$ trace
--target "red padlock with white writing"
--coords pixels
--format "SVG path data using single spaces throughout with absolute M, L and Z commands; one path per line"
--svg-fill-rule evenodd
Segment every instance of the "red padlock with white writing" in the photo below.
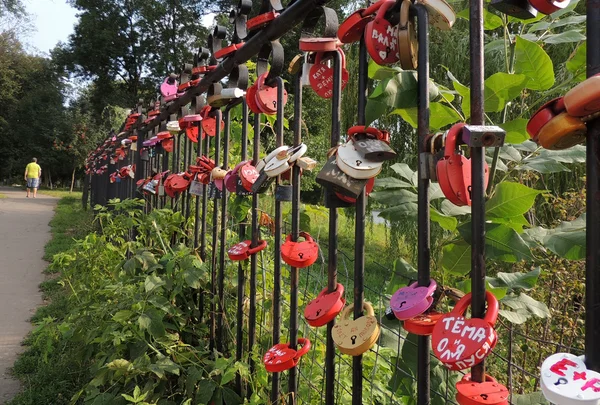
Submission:
M 377 1 L 366 9 L 360 9 L 351 14 L 338 28 L 338 37 L 341 43 L 351 43 L 359 41 L 368 23 L 372 21 L 375 16 L 375 14 L 384 2 L 385 1 Z
M 389 22 L 384 15 L 397 3 L 393 0 L 385 0 L 378 10 L 376 16 L 373 21 L 369 22 L 366 27 L 364 36 L 367 50 L 374 62 L 380 65 L 394 64 L 400 60 L 398 41 L 398 27 Z
M 229 257 L 232 261 L 239 261 L 248 259 L 252 255 L 257 253 L 267 247 L 267 242 L 264 240 L 259 240 L 257 246 L 251 249 L 251 240 L 246 240 L 236 244 L 230 248 L 229 248 L 227 252 Z
M 508 405 L 509 391 L 504 385 L 498 383 L 496 379 L 489 375 L 485 374 L 484 382 L 479 383 L 475 382 L 471 379 L 471 374 L 466 374 L 456 385 L 457 392 L 455 397 L 459 405 Z
M 338 283 L 335 291 L 327 293 L 328 287 L 324 288 L 315 299 L 314 299 L 305 307 L 304 316 L 308 324 L 314 327 L 324 326 L 333 320 L 341 312 L 345 305 L 346 301 L 344 297 L 344 288 L 342 284 Z
M 306 240 L 299 242 L 292 242 L 292 234 L 288 235 L 281 247 L 281 256 L 284 262 L 291 266 L 298 268 L 304 268 L 310 266 L 317 260 L 319 252 L 319 246 L 307 232 L 300 232 L 298 235 Z
M 460 151 L 458 142 L 465 124 L 463 123 L 457 123 L 450 128 L 447 133 L 445 142 L 444 157 L 437 162 L 436 169 L 436 173 L 440 187 L 445 196 L 449 201 L 458 206 L 471 206 L 471 159 L 464 156 Z M 484 188 L 486 188 L 489 180 L 489 169 L 487 163 L 484 161 Z
M 286 371 L 296 366 L 303 355 L 307 354 L 311 346 L 310 340 L 305 338 L 298 338 L 298 343 L 302 347 L 298 350 L 291 349 L 289 343 L 282 343 L 274 345 L 273 347 L 266 352 L 263 358 L 263 362 L 267 371 L 275 373 Z
M 238 174 L 241 180 L 243 186 L 247 191 L 251 192 L 253 184 L 254 184 L 260 175 L 258 171 L 251 163 L 252 162 L 248 162 L 239 170 Z
M 334 73 L 333 62 L 329 65 L 328 59 L 332 58 L 332 54 L 320 52 L 316 54 L 315 62 L 310 69 L 309 74 L 309 82 L 312 88 L 317 94 L 319 97 L 327 99 L 331 98 L 333 94 L 333 85 Z M 346 59 L 343 51 L 340 47 L 336 52 L 340 54 L 342 65 L 342 72 L 341 81 L 342 91 L 346 86 L 349 78 L 349 74 L 346 68 Z
M 467 319 L 463 316 L 472 301 L 472 293 L 467 294 L 459 301 L 451 312 L 445 315 L 439 320 L 434 328 L 432 336 L 432 347 L 435 355 L 449 370 L 462 370 L 480 363 L 491 351 L 497 343 L 497 334 L 494 328 L 498 315 L 499 306 L 498 299 L 487 290 L 486 295 L 487 309 L 484 319 L 474 318 Z

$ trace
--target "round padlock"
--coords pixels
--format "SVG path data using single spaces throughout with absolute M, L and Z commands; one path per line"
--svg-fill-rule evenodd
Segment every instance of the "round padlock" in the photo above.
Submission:
M 405 320 L 403 324 L 404 329 L 413 334 L 423 336 L 430 336 L 433 332 L 435 326 L 439 320 L 445 314 L 432 311 L 432 312 L 425 314 L 419 315 L 415 317 Z
M 368 197 L 374 188 L 375 178 L 370 178 L 367 182 L 365 186 L 365 195 Z M 356 198 L 350 197 L 337 192 L 335 192 L 335 195 L 341 200 L 348 203 L 352 204 L 356 203 Z
M 433 294 L 438 286 L 435 280 L 431 279 L 428 287 L 420 287 L 417 282 L 413 283 L 409 286 L 403 287 L 397 290 L 392 297 L 390 303 L 391 308 L 398 320 L 405 320 L 420 315 L 430 308 L 433 302 Z
M 339 146 L 337 150 L 337 164 L 340 170 L 352 178 L 361 180 L 370 179 L 376 177 L 381 171 L 383 162 L 377 162 L 366 159 L 360 154 L 359 154 L 354 146 L 354 140 L 348 140 L 347 142 Z
M 569 148 L 575 145 L 585 142 L 587 131 L 587 127 L 580 117 L 573 117 L 566 112 L 558 115 L 551 119 L 540 131 L 537 138 L 537 143 L 546 149 L 553 150 L 557 150 Z
M 486 295 L 487 309 L 484 319 L 474 318 L 467 319 L 463 316 L 470 304 L 472 297 L 471 292 L 462 297 L 451 312 L 445 315 L 436 323 L 432 335 L 432 346 L 434 354 L 449 370 L 462 370 L 480 363 L 491 351 L 497 343 L 497 334 L 494 328 L 498 315 L 499 303 L 493 294 L 487 291 Z
M 327 99 L 331 98 L 333 94 L 333 82 L 334 70 L 333 66 L 329 66 L 325 58 L 334 56 L 320 52 L 316 54 L 315 64 L 311 68 L 309 72 L 309 82 L 312 88 L 317 94 L 319 97 Z M 341 83 L 342 91 L 346 86 L 349 79 L 349 74 L 346 68 L 346 59 L 343 51 L 341 48 L 336 51 L 340 54 L 342 65 L 342 70 Z
M 529 2 L 536 10 L 542 14 L 548 15 L 565 8 L 570 4 L 570 0 L 554 1 L 556 0 L 529 0 Z
M 250 161 L 240 168 L 239 174 L 240 180 L 241 178 L 242 185 L 248 192 L 252 192 L 252 186 L 256 181 L 259 176 L 259 173 L 254 166 L 253 167 Z
M 342 311 L 340 321 L 332 328 L 332 337 L 335 344 L 342 353 L 354 356 L 358 356 L 363 354 L 371 348 L 378 340 L 380 333 L 380 328 L 371 304 L 365 301 L 362 306 L 367 314 L 353 320 L 349 319 L 350 315 L 354 308 L 354 304 L 351 304 Z
M 304 316 L 307 322 L 310 326 L 317 327 L 324 326 L 333 320 L 341 312 L 345 305 L 346 301 L 344 297 L 344 288 L 342 284 L 338 283 L 335 291 L 329 293 L 327 287 L 322 290 L 316 298 L 309 302 L 304 311 Z
M 527 124 L 526 129 L 529 135 L 534 142 L 537 142 L 537 138 L 540 131 L 549 121 L 557 115 L 565 111 L 564 97 L 559 97 L 549 101 L 543 105 L 532 115 Z
M 251 249 L 252 240 L 246 240 L 236 244 L 229 248 L 227 252 L 229 257 L 233 261 L 239 261 L 248 259 L 252 255 L 257 253 L 262 250 L 266 248 L 267 244 L 266 240 L 259 240 L 257 246 Z
M 172 177 L 170 183 L 170 188 L 174 191 L 172 192 L 178 193 L 182 192 L 188 189 L 190 183 L 189 179 L 185 177 L 183 173 L 181 174 L 177 174 Z
M 401 5 L 400 14 L 400 21 L 397 29 L 398 35 L 398 42 L 399 58 L 402 69 L 407 70 L 416 70 L 418 63 L 418 45 L 415 20 L 410 15 L 410 8 L 412 4 L 410 0 L 403 0 Z
M 238 175 L 239 171 L 245 164 L 250 163 L 248 159 L 247 161 L 243 161 L 237 164 L 234 169 L 228 172 L 224 180 L 225 186 L 229 192 L 236 192 L 237 185 L 239 177 Z
M 582 404 L 597 405 L 600 401 L 600 373 L 587 368 L 584 360 L 584 356 L 579 357 L 568 353 L 555 353 L 544 360 L 541 367 L 541 375 L 540 384 L 541 390 L 545 398 L 552 403 L 557 404 Z
M 345 21 L 341 23 L 338 29 L 338 37 L 341 43 L 349 43 L 358 42 L 363 34 L 368 23 L 372 21 L 377 11 L 383 3 L 383 1 L 377 1 L 366 9 L 360 9 L 351 14 Z
M 593 114 L 600 111 L 600 74 L 588 78 L 567 92 L 564 97 L 564 103 L 567 111 L 571 116 L 582 117 Z M 568 4 L 568 0 L 564 1 Z
M 289 149 L 286 145 L 285 149 L 277 153 L 274 157 L 269 160 L 265 160 L 265 164 L 263 170 L 268 177 L 275 177 L 289 170 L 290 167 L 288 162 L 290 157 Z
M 303 338 L 298 338 L 298 343 L 302 347 L 298 350 L 291 349 L 289 343 L 282 343 L 274 345 L 273 347 L 266 352 L 263 358 L 263 362 L 267 371 L 275 373 L 286 371 L 296 366 L 302 356 L 306 354 L 310 349 L 311 345 L 310 340 Z
M 484 382 L 480 383 L 472 381 L 471 374 L 466 374 L 456 385 L 457 392 L 456 395 L 456 399 L 459 405 L 508 405 L 509 391 L 504 385 L 498 383 L 496 379 L 487 374 L 485 374 Z
M 354 142 L 354 146 L 361 155 L 363 155 L 366 159 L 377 162 L 382 162 L 395 159 L 397 156 L 396 152 L 389 146 L 390 140 L 389 133 L 373 127 L 357 126 L 353 126 L 348 129 L 347 133 Z
M 299 45 L 299 50 L 306 52 L 329 52 L 334 51 L 338 48 L 339 44 L 339 40 L 335 37 L 316 38 L 312 37 L 306 37 L 300 38 Z
M 298 235 L 306 240 L 299 242 L 293 242 L 291 233 L 288 235 L 281 247 L 281 257 L 284 262 L 291 266 L 298 268 L 304 268 L 313 264 L 318 259 L 319 251 L 319 246 L 307 232 L 300 232 Z
M 367 50 L 373 61 L 379 65 L 394 64 L 400 60 L 398 41 L 398 27 L 392 25 L 389 21 L 385 19 L 385 14 L 394 6 L 396 2 L 392 0 L 385 0 L 383 4 L 380 6 L 374 19 L 366 24 L 364 37 Z
M 455 13 L 452 7 L 444 0 L 417 0 L 417 4 L 423 4 L 427 9 L 429 16 L 429 24 L 441 30 L 450 30 L 452 27 L 456 19 Z

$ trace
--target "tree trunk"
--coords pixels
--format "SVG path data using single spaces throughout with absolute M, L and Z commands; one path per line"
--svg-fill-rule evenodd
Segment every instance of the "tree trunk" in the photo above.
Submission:
M 72 174 L 71 184 L 69 193 L 72 193 L 73 191 L 75 179 L 75 176 L 76 168 L 74 167 Z

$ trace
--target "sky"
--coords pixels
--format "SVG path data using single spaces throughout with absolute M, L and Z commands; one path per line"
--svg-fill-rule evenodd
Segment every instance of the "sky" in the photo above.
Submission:
M 27 35 L 24 39 L 32 52 L 47 54 L 59 41 L 66 42 L 69 35 L 73 32 L 73 28 L 77 21 L 76 10 L 69 5 L 66 0 L 23 0 L 31 19 L 32 27 L 32 32 Z

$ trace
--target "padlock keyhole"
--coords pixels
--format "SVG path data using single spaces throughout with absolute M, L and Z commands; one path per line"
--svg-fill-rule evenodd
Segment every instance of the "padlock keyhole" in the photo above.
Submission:
M 299 253 L 298 254 L 299 258 L 302 259 L 303 259 L 303 253 L 301 252 Z
M 469 199 L 473 200 L 472 199 L 472 187 L 470 184 L 467 188 L 467 190 L 469 194 Z
M 351 340 L 353 345 L 357 344 L 356 343 L 357 336 L 356 335 L 352 335 L 354 336 L 351 336 Z
M 483 400 L 487 400 L 488 399 L 488 395 L 486 394 L 480 394 L 480 396 Z
M 400 304 L 399 308 L 402 308 L 404 304 L 405 306 L 406 302 L 407 301 L 402 301 Z
M 316 316 L 319 316 L 321 312 L 321 309 L 318 309 L 316 313 Z
M 363 163 L 362 162 L 361 160 L 356 160 L 356 165 L 359 166 Z

